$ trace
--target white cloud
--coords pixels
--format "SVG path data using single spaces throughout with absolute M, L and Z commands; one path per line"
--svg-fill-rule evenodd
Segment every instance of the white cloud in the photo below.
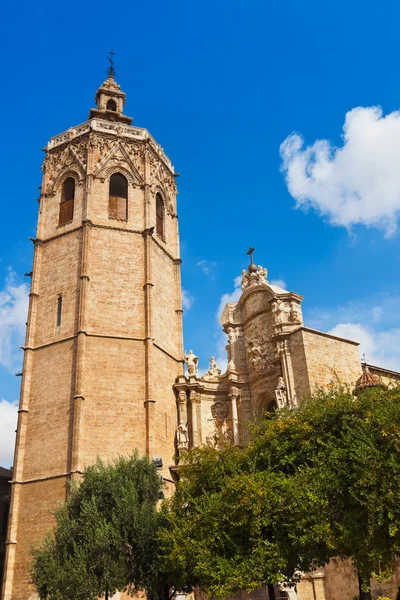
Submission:
M 234 303 L 238 301 L 240 297 L 242 292 L 241 288 L 241 284 L 242 276 L 238 276 L 233 279 L 234 286 L 234 290 L 229 293 L 223 294 L 220 300 L 218 308 L 216 314 L 216 318 L 218 322 L 227 303 Z
M 347 113 L 343 129 L 343 146 L 335 147 L 327 139 L 317 140 L 310 146 L 304 147 L 304 139 L 297 133 L 290 134 L 280 146 L 282 169 L 285 173 L 289 193 L 296 199 L 296 206 L 304 208 L 312 207 L 333 224 L 348 227 L 358 224 L 383 228 L 388 236 L 395 233 L 400 212 L 400 170 L 399 166 L 400 146 L 400 111 L 395 111 L 383 117 L 381 107 L 357 107 Z
M 385 331 L 375 331 L 357 323 L 341 323 L 332 328 L 328 333 L 360 342 L 359 348 L 361 357 L 365 354 L 365 358 L 368 363 L 390 369 L 396 371 L 400 371 L 400 328 L 396 329 L 395 328 Z
M 205 260 L 201 260 L 197 262 L 196 266 L 200 268 L 204 274 L 212 278 L 213 278 L 213 272 L 215 268 L 217 263 L 212 261 Z
M 285 290 L 287 285 L 284 279 L 280 278 L 281 279 L 275 279 L 270 281 L 269 283 L 274 286 L 279 287 Z
M 189 310 L 193 304 L 194 300 L 194 298 L 188 291 L 183 288 L 182 289 L 182 306 L 185 310 Z
M 17 414 L 18 404 L 16 403 L 8 402 L 3 399 L 0 402 L 0 466 L 8 468 L 13 465 L 13 459 L 15 439 L 15 431 L 17 423 Z
M 10 268 L 9 270 L 4 289 L 0 291 L 0 364 L 11 372 L 20 367 L 22 357 L 20 352 L 19 347 L 24 341 L 26 318 L 27 320 L 28 298 L 29 289 L 27 284 L 19 282 L 16 275 Z

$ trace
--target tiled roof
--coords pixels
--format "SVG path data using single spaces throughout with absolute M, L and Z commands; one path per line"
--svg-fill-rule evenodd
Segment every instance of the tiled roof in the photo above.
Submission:
M 381 385 L 380 378 L 376 375 L 370 372 L 369 368 L 367 364 L 362 364 L 363 372 L 361 376 L 358 380 L 356 386 L 356 391 L 360 391 L 363 389 L 377 386 Z

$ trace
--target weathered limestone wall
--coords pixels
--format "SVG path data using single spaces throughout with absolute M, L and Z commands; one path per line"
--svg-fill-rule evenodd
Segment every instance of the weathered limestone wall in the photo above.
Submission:
M 144 253 L 143 239 L 141 235 L 118 230 L 103 229 L 91 227 L 88 271 L 90 276 L 88 288 L 87 327 L 90 332 L 108 335 L 144 339 L 144 326 L 145 321 L 143 284 L 144 280 L 144 271 L 143 267 Z
M 35 350 L 33 360 L 30 401 L 25 438 L 25 451 L 22 475 L 24 480 L 54 476 L 67 473 L 68 467 L 68 449 L 70 436 L 71 420 L 72 391 L 74 379 L 75 340 L 68 340 Z
M 325 386 L 338 377 L 342 382 L 355 383 L 361 373 L 358 343 L 336 337 L 307 328 L 302 328 L 294 334 L 295 338 L 295 348 L 301 345 L 299 338 L 300 334 L 303 347 L 303 351 L 299 353 L 300 358 L 295 357 L 295 351 L 293 355 L 298 367 L 303 364 L 300 355 L 304 353 L 307 369 L 307 374 L 309 390 L 312 393 L 316 386 Z M 297 372 L 295 370 L 295 377 L 299 382 L 299 389 L 308 392 L 304 366 L 300 366 Z
M 41 248 L 41 263 L 44 267 L 40 269 L 39 292 L 37 303 L 37 314 L 35 330 L 35 346 L 46 344 L 74 335 L 76 330 L 76 317 L 78 297 L 79 267 L 79 255 L 81 247 L 82 231 L 78 230 L 57 238 L 43 244 Z M 57 328 L 57 304 L 60 293 L 62 297 L 62 316 L 61 325 Z
M 97 460 L 98 456 L 107 462 L 115 459 L 119 455 L 131 454 L 136 448 L 142 456 L 145 452 L 145 414 L 143 402 L 145 392 L 144 381 L 145 361 L 144 363 L 143 341 L 136 341 L 89 336 L 86 343 L 85 372 L 85 399 L 82 413 L 81 436 L 81 469 Z
M 13 572 L 13 580 L 9 577 L 7 578 L 4 598 L 8 597 L 13 599 L 33 600 L 37 598 L 34 586 L 28 583 L 29 579 L 27 572 L 31 562 L 30 549 L 32 545 L 40 541 L 53 522 L 53 512 L 56 506 L 65 499 L 66 491 L 66 477 L 61 477 L 56 479 L 19 485 L 19 500 L 18 513 L 13 515 L 14 520 L 18 519 L 16 532 L 18 537 L 18 550 L 15 554 L 15 562 L 9 565 Z

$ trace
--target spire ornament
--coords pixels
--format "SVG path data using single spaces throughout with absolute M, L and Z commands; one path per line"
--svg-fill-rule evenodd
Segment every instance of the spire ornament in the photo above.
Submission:
M 250 246 L 248 252 L 247 250 L 247 255 L 249 255 L 250 259 L 250 264 L 248 270 L 249 274 L 254 273 L 257 271 L 257 267 L 256 266 L 253 262 L 253 253 L 255 250 L 256 249 Z
M 114 79 L 117 74 L 116 69 L 115 71 L 114 56 L 117 54 L 111 49 L 106 57 L 110 64 L 107 70 L 106 71 L 108 78 Z

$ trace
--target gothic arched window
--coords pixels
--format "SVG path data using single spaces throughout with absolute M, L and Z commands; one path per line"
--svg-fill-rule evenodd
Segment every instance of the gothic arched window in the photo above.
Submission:
M 156 233 L 163 238 L 164 238 L 164 203 L 162 197 L 160 193 L 156 193 Z
M 116 112 L 117 110 L 117 108 L 115 100 L 111 99 L 109 99 L 106 106 L 106 109 L 109 110 Z
M 63 225 L 73 220 L 74 207 L 75 187 L 75 179 L 72 177 L 68 177 L 63 183 L 61 199 L 60 207 L 59 212 L 59 225 Z
M 110 177 L 109 192 L 109 219 L 127 220 L 127 210 L 128 188 L 128 183 L 126 178 L 121 173 L 115 173 Z

